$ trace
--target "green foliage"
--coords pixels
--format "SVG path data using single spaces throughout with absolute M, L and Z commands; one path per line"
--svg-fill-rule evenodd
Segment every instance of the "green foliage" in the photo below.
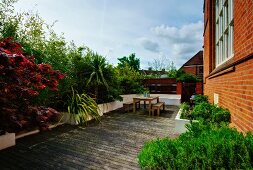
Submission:
M 54 70 L 59 70 L 65 74 L 65 79 L 60 82 L 59 87 L 59 92 L 53 93 L 47 89 L 45 89 L 33 100 L 34 104 L 49 106 L 57 108 L 61 110 L 66 110 L 68 103 L 67 104 L 68 97 L 71 93 L 71 86 L 80 94 L 83 93 L 94 94 L 96 97 L 98 102 L 103 102 L 112 101 L 120 98 L 121 89 L 119 85 L 119 80 L 117 79 L 115 71 L 113 67 L 107 63 L 106 59 L 98 54 L 93 52 L 86 47 L 78 47 L 73 42 L 67 43 L 63 35 L 57 35 L 53 30 L 54 23 L 51 25 L 46 24 L 42 18 L 37 14 L 29 11 L 29 12 L 16 13 L 14 10 L 14 6 L 15 0 L 5 0 L 0 2 L 0 24 L 0 38 L 12 37 L 16 40 L 21 43 L 26 54 L 34 56 L 36 64 L 45 63 L 51 64 Z M 131 61 L 136 58 L 132 57 L 128 57 Z
M 208 96 L 204 95 L 195 95 L 194 97 L 194 101 L 195 105 L 199 105 L 197 104 L 204 102 L 208 102 Z
M 182 70 L 181 69 L 177 70 L 176 69 L 172 67 L 169 71 L 168 69 L 167 76 L 170 78 L 175 78 L 178 80 L 176 81 L 183 82 L 197 82 L 198 80 L 197 76 L 195 75 L 186 73 Z
M 211 105 L 211 104 L 206 102 L 202 102 L 195 106 L 191 113 L 191 115 L 192 119 L 199 120 L 203 120 L 207 123 L 214 123 L 219 125 L 220 124 L 223 122 L 225 123 L 229 123 L 230 121 L 230 112 L 226 109 L 219 107 L 215 105 Z
M 198 80 L 196 75 L 184 73 L 185 74 L 181 74 L 178 78 L 177 76 L 177 81 L 184 82 L 197 82 Z
M 168 65 L 167 70 L 167 74 L 168 78 L 177 78 L 179 73 L 179 72 L 176 68 L 174 64 L 174 62 L 172 62 Z
M 99 120 L 100 115 L 99 114 L 99 109 L 97 103 L 90 97 L 86 94 L 84 94 L 84 93 L 80 95 L 78 94 L 72 89 L 73 93 L 68 107 L 69 119 L 70 121 L 74 120 L 75 123 L 83 125 L 85 123 L 89 120 L 93 118 L 97 120 Z
M 182 103 L 180 106 L 181 110 L 182 110 L 180 119 L 181 118 L 182 119 L 190 119 L 191 114 L 190 109 L 190 105 L 186 103 Z
M 231 129 L 223 125 L 221 128 L 216 128 L 204 125 L 200 123 L 196 123 L 189 132 L 184 133 L 178 138 L 173 140 L 167 138 L 163 139 L 159 139 L 145 143 L 145 144 L 138 156 L 139 162 L 142 169 L 249 169 L 253 168 L 252 146 L 253 146 L 253 134 L 248 134 L 245 136 L 234 129 Z
M 136 71 L 129 66 L 126 66 L 122 69 L 118 67 L 115 71 L 119 81 L 120 85 L 122 88 L 122 94 L 130 94 L 135 93 L 140 94 L 144 92 L 145 91 L 144 87 L 141 83 L 142 78 L 143 80 L 143 76 L 140 72 Z
M 180 151 L 180 148 L 178 148 L 177 143 L 172 140 L 171 141 L 169 138 L 159 139 L 158 139 L 151 141 L 145 143 L 141 151 L 138 156 L 139 164 L 140 165 L 142 169 L 173 169 L 176 165 L 176 158 Z
M 136 71 L 139 71 L 140 67 L 140 60 L 138 57 L 137 59 L 134 52 L 133 54 L 131 54 L 127 57 L 125 56 L 121 58 L 118 58 L 119 62 L 118 64 L 118 68 L 123 69 L 124 69 L 124 68 L 129 66 L 131 68 Z

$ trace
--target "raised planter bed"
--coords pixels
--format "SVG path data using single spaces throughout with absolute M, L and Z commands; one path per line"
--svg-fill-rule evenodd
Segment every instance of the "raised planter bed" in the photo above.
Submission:
M 175 119 L 175 131 L 180 134 L 185 132 L 187 131 L 187 127 L 186 129 L 185 125 L 190 124 L 191 121 L 187 119 L 182 119 L 180 118 L 182 110 L 183 109 L 180 109 L 177 114 L 176 118 Z M 193 122 L 197 122 L 197 120 L 193 120 Z
M 15 139 L 15 133 L 7 133 L 3 135 L 0 135 L 0 150 L 13 146 L 16 144 Z

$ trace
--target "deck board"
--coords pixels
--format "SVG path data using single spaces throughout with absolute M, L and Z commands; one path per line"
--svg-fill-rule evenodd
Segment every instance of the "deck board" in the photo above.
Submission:
M 25 137 L 17 140 L 16 142 L 16 146 L 0 151 L 0 165 L 1 169 L 139 169 L 137 158 L 138 153 L 143 145 L 145 141 L 154 139 L 155 138 L 167 137 L 174 138 L 178 136 L 174 131 L 175 123 L 174 119 L 178 110 L 178 106 L 166 106 L 166 111 L 161 113 L 160 117 L 153 116 L 148 116 L 144 110 L 139 111 L 136 113 L 125 113 L 121 110 L 114 111 L 103 116 L 100 123 L 94 122 L 89 123 L 86 127 L 79 127 L 67 125 L 63 125 L 55 128 L 49 132 L 45 132 Z

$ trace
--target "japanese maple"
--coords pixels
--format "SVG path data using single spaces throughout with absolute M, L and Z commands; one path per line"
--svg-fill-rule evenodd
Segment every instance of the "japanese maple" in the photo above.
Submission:
M 47 64 L 36 64 L 33 56 L 28 56 L 23 53 L 22 46 L 18 42 L 14 42 L 11 37 L 0 42 L 0 128 L 11 131 L 19 130 L 27 126 L 34 125 L 38 125 L 42 129 L 47 129 L 47 123 L 50 119 L 58 114 L 58 112 L 51 108 L 39 107 L 29 105 L 34 97 L 39 95 L 40 91 L 46 88 L 56 91 L 60 80 L 64 78 L 64 76 L 61 72 L 52 69 L 51 65 Z

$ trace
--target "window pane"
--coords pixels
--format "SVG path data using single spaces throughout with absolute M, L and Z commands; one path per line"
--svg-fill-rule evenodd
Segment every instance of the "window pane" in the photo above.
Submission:
M 219 51 L 219 47 L 220 46 L 216 45 L 216 62 L 215 60 L 216 64 L 216 67 L 218 65 L 218 61 Z
M 228 42 L 228 38 L 227 34 L 224 34 L 224 47 L 225 49 L 224 56 L 226 60 L 228 57 L 228 51 L 227 53 L 228 49 L 228 44 L 227 40 Z
M 231 33 L 230 29 L 231 29 L 229 26 L 228 37 L 228 57 L 230 57 L 232 53 L 231 52 Z
M 219 12 L 218 14 L 219 8 L 219 0 L 216 0 L 216 21 L 219 17 Z
M 231 39 L 231 54 L 235 53 L 234 52 L 234 44 L 233 46 L 234 41 L 233 43 L 234 39 L 233 26 L 230 26 L 231 33 L 230 31 Z
M 215 62 L 216 60 L 216 66 L 220 65 L 221 64 L 227 60 L 228 58 L 232 56 L 233 50 L 233 4 L 233 0 L 216 0 L 216 21 L 215 25 L 216 31 L 215 29 L 216 37 L 215 35 L 216 53 L 216 57 Z

